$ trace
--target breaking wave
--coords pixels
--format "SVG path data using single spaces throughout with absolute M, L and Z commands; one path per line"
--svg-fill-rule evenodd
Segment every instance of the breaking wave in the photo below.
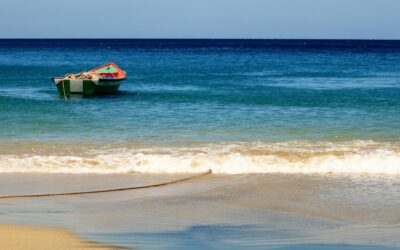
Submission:
M 4 153 L 0 154 L 0 173 L 102 173 L 106 174 L 119 173 L 129 173 L 133 172 L 166 174 L 179 173 L 199 173 L 211 169 L 214 173 L 223 174 L 283 173 L 296 173 L 313 174 L 317 173 L 350 174 L 379 174 L 400 175 L 400 143 L 379 143 L 371 141 L 355 141 L 353 142 L 302 142 L 213 144 L 197 146 L 175 147 L 137 147 L 121 146 L 104 149 L 89 148 L 82 154 L 63 154 L 55 152 L 45 153 L 20 153 L 16 154 Z

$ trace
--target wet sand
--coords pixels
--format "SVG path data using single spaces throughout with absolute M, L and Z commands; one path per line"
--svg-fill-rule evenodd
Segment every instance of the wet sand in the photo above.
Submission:
M 22 249 L 41 250 L 50 250 L 57 249 L 64 250 L 70 249 L 83 250 L 87 249 L 98 250 L 110 250 L 123 249 L 121 248 L 98 244 L 93 242 L 86 241 L 76 236 L 66 229 L 54 228 L 7 225 L 0 225 L 0 249 L 7 250 L 18 250 Z
M 89 240 L 117 246 L 143 249 L 315 249 L 340 247 L 344 249 L 396 249 L 400 244 L 400 180 L 396 176 L 374 175 L 339 175 L 265 174 L 263 175 L 213 175 L 191 181 L 164 187 L 112 193 L 78 196 L 0 200 L 0 224 L 20 224 L 68 228 L 84 238 Z M 155 175 L 141 174 L 127 175 L 5 174 L 1 174 L 0 179 L 1 186 L 0 195 L 52 192 L 67 192 L 103 188 L 112 188 L 136 185 L 145 185 L 178 179 L 190 175 Z

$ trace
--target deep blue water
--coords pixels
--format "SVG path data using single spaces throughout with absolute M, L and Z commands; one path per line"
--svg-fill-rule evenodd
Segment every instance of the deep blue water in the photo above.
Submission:
M 0 139 L 119 141 L 145 143 L 166 143 L 313 140 L 363 140 L 400 141 L 400 41 L 248 40 L 0 40 Z M 50 78 L 93 68 L 109 61 L 114 61 L 128 73 L 128 78 L 121 87 L 121 92 L 113 96 L 85 98 L 77 96 L 67 101 L 60 97 Z

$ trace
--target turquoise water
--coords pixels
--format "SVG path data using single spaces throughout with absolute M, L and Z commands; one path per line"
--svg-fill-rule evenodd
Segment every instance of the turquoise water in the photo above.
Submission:
M 43 145 L 62 143 L 75 146 L 84 143 L 98 146 L 87 146 L 92 149 L 108 145 L 129 149 L 140 147 L 185 147 L 189 145 L 256 143 L 304 142 L 308 145 L 315 142 L 347 143 L 357 141 L 372 143 L 400 143 L 400 43 L 380 41 L 275 41 L 149 40 L 2 40 L 0 44 L 0 140 L 7 145 L 26 147 L 28 142 Z M 75 95 L 66 102 L 58 93 L 50 78 L 93 68 L 112 60 L 128 73 L 128 78 L 121 87 L 119 95 L 85 98 Z
M 35 224 L 70 228 L 91 240 L 142 249 L 397 249 L 399 225 L 400 127 L 400 41 L 234 40 L 0 40 L 0 178 L 2 195 L 63 192 L 144 185 L 179 179 L 181 173 L 191 176 L 211 169 L 216 175 L 161 188 L 85 196 L 16 200 L 0 203 L 0 222 L 7 224 Z M 50 78 L 97 67 L 112 60 L 128 73 L 128 79 L 124 81 L 119 94 L 97 97 L 73 96 L 67 100 L 60 96 Z M 41 173 L 72 173 L 70 175 Z M 128 175 L 132 172 L 146 173 Z

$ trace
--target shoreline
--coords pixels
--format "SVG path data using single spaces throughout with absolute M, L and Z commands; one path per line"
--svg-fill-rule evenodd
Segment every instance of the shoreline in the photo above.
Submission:
M 21 225 L 0 225 L 0 249 L 8 250 L 27 249 L 39 249 L 43 250 L 62 249 L 78 249 L 107 250 L 128 249 L 125 248 L 102 244 L 87 240 L 76 235 L 69 230 L 64 228 L 31 226 Z
M 37 228 L 39 231 L 47 229 L 39 242 L 47 242 L 46 235 L 65 235 L 79 243 L 74 249 L 87 249 L 87 243 L 100 242 L 106 245 L 94 243 L 94 249 L 121 249 L 112 245 L 143 249 L 188 249 L 189 245 L 201 246 L 207 249 L 241 249 L 246 248 L 269 249 L 271 241 L 281 246 L 304 249 L 303 244 L 307 244 L 317 250 L 319 246 L 336 247 L 346 244 L 354 249 L 365 247 L 372 249 L 392 249 L 400 244 L 397 236 L 400 232 L 400 217 L 398 212 L 400 197 L 400 180 L 392 176 L 362 175 L 318 175 L 256 174 L 254 175 L 210 175 L 169 186 L 120 192 L 73 196 L 13 199 L 2 200 L 0 204 L 0 223 L 4 225 L 33 225 L 33 227 L 12 235 L 32 236 L 31 231 Z M 129 186 L 140 186 L 172 181 L 178 176 L 146 174 L 79 175 L 71 174 L 0 174 L 1 193 L 5 195 L 16 195 L 28 193 L 43 193 L 70 192 Z M 10 238 L 1 232 L 10 230 L 5 226 L 0 226 L 0 242 L 12 245 Z M 24 249 L 24 247 L 7 248 L 0 244 L 0 249 Z M 28 238 L 23 238 L 23 242 L 31 242 Z M 60 249 L 57 247 L 50 247 L 46 249 Z M 240 234 L 240 241 L 235 240 Z
M 16 143 L 12 141 L 0 142 L 0 174 L 10 173 L 73 174 L 129 174 L 133 173 L 154 174 L 198 174 L 211 170 L 216 174 L 272 174 L 279 173 L 286 174 L 290 173 L 301 174 L 384 174 L 396 176 L 400 175 L 400 169 L 398 165 L 400 161 L 400 142 L 380 142 L 360 140 L 338 142 L 317 141 L 258 142 L 200 144 L 189 146 L 157 146 L 153 145 L 141 146 L 128 143 L 114 144 L 100 143 L 96 145 L 92 142 L 83 144 L 78 141 L 74 142 L 49 144 L 49 142 L 21 142 Z

